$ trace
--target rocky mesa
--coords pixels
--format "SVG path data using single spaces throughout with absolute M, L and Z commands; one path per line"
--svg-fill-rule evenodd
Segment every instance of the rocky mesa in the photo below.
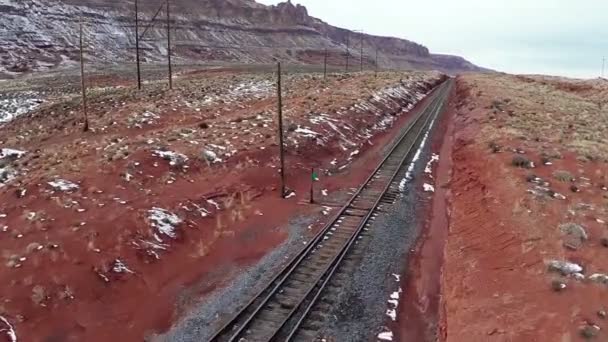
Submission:
M 307 64 L 322 63 L 326 48 L 332 65 L 345 65 L 347 51 L 352 64 L 360 63 L 362 44 L 363 60 L 367 67 L 374 66 L 378 50 L 378 64 L 386 68 L 438 69 L 445 72 L 478 71 L 482 69 L 459 57 L 431 54 L 425 46 L 403 39 L 362 34 L 332 26 L 310 15 L 304 6 L 294 4 L 289 1 L 273 6 L 262 5 L 252 0 L 173 0 L 170 5 L 172 46 L 175 63 L 190 64 L 225 62 L 238 63 L 267 63 L 279 59 L 285 62 Z M 10 77 L 27 72 L 70 66 L 78 61 L 79 22 L 83 21 L 87 60 L 98 65 L 135 62 L 135 1 L 94 0 L 6 0 L 0 4 L 0 67 L 0 77 Z M 157 63 L 165 60 L 167 52 L 166 6 L 164 0 L 139 1 L 139 17 L 142 54 L 144 63 Z

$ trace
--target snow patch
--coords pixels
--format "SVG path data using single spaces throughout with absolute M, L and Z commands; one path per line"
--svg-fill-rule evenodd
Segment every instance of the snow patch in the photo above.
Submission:
M 0 187 L 2 187 L 10 182 L 17 176 L 17 172 L 13 169 L 11 167 L 5 166 L 7 167 L 0 167 Z
M 608 275 L 596 273 L 590 276 L 589 275 L 589 280 L 599 283 L 606 284 L 608 285 Z
M 313 138 L 316 137 L 321 134 L 306 128 L 301 128 L 299 125 L 298 127 L 295 131 L 295 133 L 298 133 L 304 135 L 304 136 Z
M 401 182 L 399 188 L 402 193 L 405 188 L 405 184 L 413 179 L 413 171 L 416 165 L 416 164 L 420 157 L 428 139 L 430 133 L 433 127 L 436 118 L 434 118 L 429 125 L 427 130 L 412 160 L 409 165 L 405 176 Z
M 139 114 L 132 115 L 128 120 L 128 125 L 138 128 L 142 128 L 144 124 L 145 125 L 151 125 L 155 124 L 157 120 L 161 118 L 160 116 L 150 111 L 145 111 L 145 112 L 139 115 Z
M 3 332 L 9 339 L 9 341 L 13 342 L 17 342 L 17 336 L 15 331 L 13 327 L 10 323 L 5 317 L 1 316 L 0 317 L 0 321 L 7 327 L 1 327 L 0 332 Z
M 119 259 L 116 259 L 114 262 L 112 270 L 116 273 L 130 273 L 132 274 L 136 272 L 134 272 L 128 268 L 124 262 Z
M 203 158 L 209 162 L 212 163 L 217 163 L 222 162 L 222 159 L 218 158 L 217 154 L 214 152 L 210 150 L 204 150 L 203 153 Z
M 552 260 L 548 262 L 548 264 L 549 270 L 559 272 L 565 275 L 571 275 L 577 273 L 582 273 L 583 269 L 580 265 L 573 263 L 565 261 L 556 260 Z
M 408 181 L 407 178 L 403 178 L 400 182 L 398 187 L 400 192 L 405 192 L 407 181 Z
M 152 227 L 156 228 L 159 233 L 173 239 L 177 237 L 176 229 L 179 224 L 182 223 L 182 219 L 175 214 L 167 210 L 160 208 L 154 207 L 148 211 L 148 219 L 151 223 Z
M 201 102 L 202 105 L 211 105 L 219 103 L 225 103 L 229 104 L 235 102 L 239 102 L 243 100 L 243 98 L 252 98 L 261 99 L 272 93 L 275 88 L 273 82 L 269 80 L 252 80 L 254 81 L 243 82 L 237 85 L 231 87 L 227 90 L 223 90 L 219 93 L 206 96 Z
M 78 185 L 70 181 L 62 179 L 56 179 L 56 180 L 46 183 L 49 185 L 56 191 L 68 192 L 77 190 L 79 187 Z
M 434 186 L 430 184 L 426 183 L 424 183 L 423 186 L 423 190 L 426 192 L 434 192 L 435 190 Z
M 387 309 L 386 314 L 386 315 L 390 317 L 393 322 L 396 321 L 397 315 L 396 310 L 394 309 Z
M 432 164 L 437 161 L 439 160 L 439 155 L 435 154 L 432 154 L 431 159 L 428 161 L 426 166 L 424 172 L 430 175 L 431 179 L 432 177 Z
M 171 151 L 165 151 L 155 150 L 152 154 L 163 159 L 169 161 L 170 166 L 178 166 L 183 165 L 189 160 L 188 157 L 183 154 Z
M 386 341 L 392 341 L 393 339 L 393 333 L 390 331 L 386 331 L 388 332 L 382 332 L 377 335 L 377 337 L 379 340 Z
M 206 201 L 208 202 L 207 203 L 211 204 L 212 205 L 217 209 L 215 210 L 220 210 L 220 205 L 215 201 L 211 199 L 210 199 Z
M 20 158 L 27 152 L 9 148 L 3 148 L 1 149 L 0 150 L 0 159 L 3 159 L 9 157 Z
M 32 111 L 44 102 L 39 98 L 39 94 L 33 91 L 24 92 L 15 94 L 11 94 L 9 98 L 0 98 L 0 124 L 8 123 L 17 117 L 28 113 Z

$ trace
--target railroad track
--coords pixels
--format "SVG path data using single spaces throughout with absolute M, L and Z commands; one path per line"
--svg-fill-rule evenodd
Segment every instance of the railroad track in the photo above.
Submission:
M 273 277 L 267 285 L 211 338 L 210 342 L 229 342 L 288 341 L 297 340 L 309 341 L 315 338 L 316 332 L 314 324 L 305 325 L 305 321 L 330 280 L 353 246 L 361 236 L 375 220 L 383 206 L 393 204 L 400 195 L 398 176 L 404 173 L 407 166 L 406 162 L 418 145 L 421 137 L 443 108 L 443 103 L 453 81 L 447 80 L 433 93 L 430 103 L 409 124 L 400 138 L 376 169 L 332 219 L 284 268 Z

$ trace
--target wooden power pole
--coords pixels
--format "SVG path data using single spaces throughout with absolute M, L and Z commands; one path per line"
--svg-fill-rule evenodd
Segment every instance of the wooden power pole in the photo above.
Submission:
M 282 105 L 281 65 L 279 61 L 277 64 L 277 87 L 278 109 L 278 130 L 279 140 L 280 162 L 280 167 L 281 189 L 281 197 L 284 199 L 286 190 L 285 183 L 285 174 L 284 153 L 283 130 Z
M 170 1 L 168 0 L 166 2 L 166 12 L 167 42 L 167 50 L 168 66 L 169 88 L 169 89 L 173 89 L 172 76 L 171 50 L 171 37 L 170 28 L 171 30 L 170 21 Z
M 87 110 L 87 105 L 86 86 L 84 68 L 83 35 L 83 24 L 81 18 L 80 25 L 79 43 L 80 53 L 80 62 L 81 76 L 82 98 L 82 105 L 84 120 L 84 127 L 83 129 L 85 133 L 89 130 L 89 126 Z
M 346 62 L 345 71 L 348 72 L 349 64 L 349 32 L 347 32 L 346 43 Z
M 360 32 L 360 70 L 362 73 L 363 69 L 363 32 Z
M 327 77 L 327 62 L 328 54 L 327 47 L 324 52 L 324 79 L 328 78 Z
M 135 35 L 136 53 L 137 75 L 137 82 L 138 88 L 140 91 L 142 87 L 141 80 L 140 60 L 139 39 L 139 29 L 138 0 L 135 0 Z
M 376 48 L 375 57 L 375 77 L 377 77 L 378 73 L 378 67 L 379 69 L 378 60 L 378 48 Z

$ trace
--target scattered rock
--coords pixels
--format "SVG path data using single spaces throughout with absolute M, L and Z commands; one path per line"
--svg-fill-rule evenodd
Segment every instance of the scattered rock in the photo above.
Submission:
M 566 289 L 567 287 L 566 283 L 564 281 L 556 279 L 551 282 L 551 286 L 554 292 L 560 292 Z

